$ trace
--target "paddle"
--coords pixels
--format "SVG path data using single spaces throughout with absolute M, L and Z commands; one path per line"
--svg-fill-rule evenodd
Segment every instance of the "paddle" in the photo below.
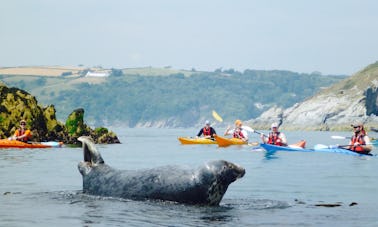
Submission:
M 351 137 L 339 136 L 335 135 L 330 137 L 333 139 L 351 139 Z M 374 143 L 369 142 L 371 143 L 366 143 L 366 145 L 371 145 Z
M 243 129 L 250 132 L 255 133 L 262 135 L 266 137 L 269 137 L 261 132 L 257 131 L 252 128 L 248 126 L 244 126 L 246 125 L 242 126 Z M 212 112 L 212 116 L 215 117 L 213 118 L 220 122 L 223 122 L 223 120 L 221 116 L 214 110 Z
M 334 135 L 330 137 L 333 139 L 351 139 L 351 137 L 340 136 Z
M 318 149 L 329 149 L 340 148 L 347 149 L 344 147 L 348 147 L 351 145 L 327 145 L 321 144 L 317 144 L 314 146 L 315 150 Z M 348 148 L 347 150 L 349 150 Z
M 218 113 L 214 110 L 212 111 L 212 115 L 217 121 L 222 122 L 223 122 L 222 116 L 221 118 Z

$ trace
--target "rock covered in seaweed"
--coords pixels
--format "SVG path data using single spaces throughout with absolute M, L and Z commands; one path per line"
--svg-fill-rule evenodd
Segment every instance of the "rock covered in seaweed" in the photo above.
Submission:
M 27 124 L 27 128 L 31 129 L 33 137 L 32 136 L 32 141 L 61 141 L 67 144 L 72 144 L 76 143 L 76 139 L 82 135 L 88 135 L 92 137 L 96 143 L 120 143 L 115 133 L 108 131 L 105 127 L 100 130 L 91 128 L 84 124 L 84 110 L 82 109 L 75 110 L 68 118 L 66 124 L 59 122 L 56 118 L 56 111 L 54 105 L 50 105 L 46 107 L 41 107 L 35 97 L 23 90 L 16 88 L 9 88 L 4 84 L 0 82 L 0 138 L 4 139 L 11 136 L 15 131 L 19 125 L 19 121 L 22 119 L 26 120 Z
M 78 109 L 74 110 L 68 117 L 65 125 L 71 140 L 70 143 L 77 143 L 77 138 L 84 135 L 92 137 L 95 142 L 98 143 L 120 143 L 119 139 L 117 138 L 116 134 L 103 127 L 94 129 L 95 130 L 92 129 L 84 123 L 84 111 L 83 107 Z

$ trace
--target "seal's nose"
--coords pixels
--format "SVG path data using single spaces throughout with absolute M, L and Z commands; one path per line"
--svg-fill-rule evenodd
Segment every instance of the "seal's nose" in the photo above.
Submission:
M 245 175 L 245 171 L 246 172 L 244 168 L 240 167 L 239 166 L 240 171 L 239 169 L 239 178 L 241 178 Z

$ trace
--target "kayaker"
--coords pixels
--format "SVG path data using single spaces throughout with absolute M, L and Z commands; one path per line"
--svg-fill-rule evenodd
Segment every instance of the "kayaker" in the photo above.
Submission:
M 202 134 L 204 137 L 205 138 L 210 139 L 214 139 L 214 137 L 216 134 L 216 132 L 213 127 L 210 126 L 210 123 L 207 119 L 205 122 L 205 126 L 202 128 L 201 129 L 198 133 L 196 137 L 199 138 Z
M 26 128 L 26 122 L 25 120 L 21 120 L 20 123 L 20 128 L 16 129 L 16 130 L 13 136 L 8 139 L 11 140 L 16 140 L 24 142 L 28 142 L 31 137 L 31 131 L 27 129 Z
M 242 140 L 244 141 L 248 141 L 248 135 L 247 131 L 242 128 L 242 121 L 240 120 L 236 120 L 235 123 L 235 128 L 233 129 L 229 126 L 226 130 L 224 134 L 225 136 L 228 135 L 233 135 L 233 138 L 237 138 Z
M 353 124 L 350 125 L 352 126 L 354 131 L 349 144 L 349 149 L 356 152 L 366 154 L 370 153 L 370 152 L 372 149 L 372 147 L 370 142 L 370 138 L 368 137 L 363 125 L 361 122 L 357 122 Z
M 261 138 L 264 144 L 265 143 L 280 146 L 287 146 L 287 141 L 286 137 L 284 133 L 278 131 L 279 126 L 278 125 L 277 123 L 272 123 L 271 128 L 272 131 L 270 132 L 268 137 L 267 137 L 263 134 L 261 134 Z

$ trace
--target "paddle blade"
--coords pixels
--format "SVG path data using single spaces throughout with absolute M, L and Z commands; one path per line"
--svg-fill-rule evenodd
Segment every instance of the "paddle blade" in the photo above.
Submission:
M 314 146 L 314 150 L 329 149 L 329 146 L 321 144 L 317 144 Z
M 333 139 L 350 139 L 350 137 L 340 136 L 335 135 L 330 137 Z
M 212 112 L 212 116 L 215 117 L 213 118 L 220 122 L 223 122 L 222 116 L 221 118 L 215 110 L 212 111 Z

